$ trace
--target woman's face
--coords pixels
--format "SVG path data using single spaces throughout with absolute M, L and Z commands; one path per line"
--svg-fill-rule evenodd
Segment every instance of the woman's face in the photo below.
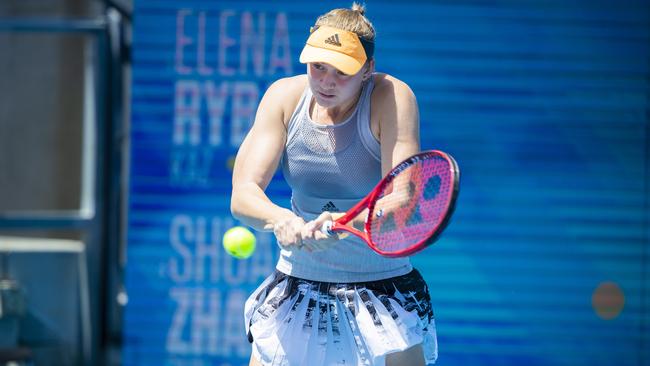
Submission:
M 317 103 L 321 106 L 327 108 L 341 106 L 352 99 L 356 98 L 361 88 L 365 72 L 369 66 L 367 63 L 356 75 L 348 75 L 343 73 L 334 67 L 326 63 L 308 63 L 308 74 L 309 84 Z

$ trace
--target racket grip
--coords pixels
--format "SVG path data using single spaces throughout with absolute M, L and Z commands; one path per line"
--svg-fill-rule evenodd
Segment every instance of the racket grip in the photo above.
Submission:
M 329 236 L 330 236 L 334 233 L 331 230 L 333 223 L 331 220 L 327 220 L 329 221 L 325 221 L 321 227 L 321 232 L 326 235 Z

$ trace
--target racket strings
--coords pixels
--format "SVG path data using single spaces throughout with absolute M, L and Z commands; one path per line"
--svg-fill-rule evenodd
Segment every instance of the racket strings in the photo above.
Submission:
M 454 179 L 448 162 L 441 158 L 431 158 L 417 161 L 394 177 L 384 188 L 369 218 L 369 234 L 374 245 L 380 250 L 386 252 L 399 252 L 420 244 L 433 235 L 443 219 L 449 206 L 449 198 Z

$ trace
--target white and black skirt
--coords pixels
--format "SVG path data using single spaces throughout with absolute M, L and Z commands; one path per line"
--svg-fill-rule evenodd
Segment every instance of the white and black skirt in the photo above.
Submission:
M 419 344 L 423 347 L 425 363 L 432 364 L 437 357 L 437 344 L 434 318 L 427 285 L 416 269 L 407 274 L 384 280 L 353 283 L 333 283 L 313 281 L 296 278 L 277 271 L 266 279 L 248 299 L 245 306 L 245 318 L 247 334 L 253 345 L 253 356 L 264 365 L 291 366 L 367 365 L 384 366 L 386 354 L 402 351 Z

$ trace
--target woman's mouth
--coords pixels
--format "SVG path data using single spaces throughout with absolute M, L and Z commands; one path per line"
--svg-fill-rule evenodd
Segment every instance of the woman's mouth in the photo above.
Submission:
M 330 99 L 336 96 L 334 95 L 336 94 L 323 93 L 325 92 L 318 91 L 318 93 L 321 97 L 326 99 Z

